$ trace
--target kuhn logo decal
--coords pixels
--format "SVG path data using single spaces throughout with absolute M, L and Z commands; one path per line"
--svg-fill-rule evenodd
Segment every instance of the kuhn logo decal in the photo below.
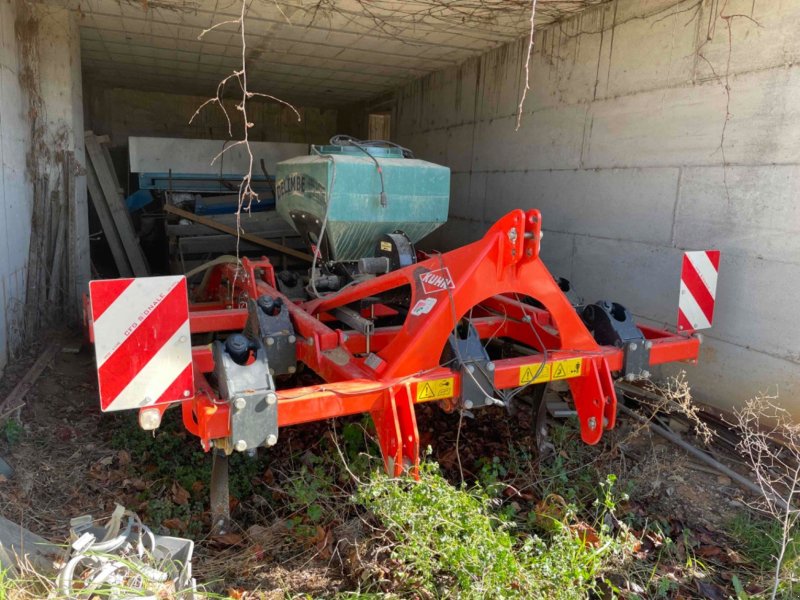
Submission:
M 455 288 L 455 286 L 448 268 L 447 267 L 435 270 L 424 273 L 419 276 L 423 289 L 426 294 L 430 294 L 449 290 Z

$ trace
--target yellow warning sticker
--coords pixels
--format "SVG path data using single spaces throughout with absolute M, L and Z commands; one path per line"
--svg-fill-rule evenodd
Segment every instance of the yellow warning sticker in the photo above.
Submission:
M 390 251 L 392 250 L 392 246 L 391 242 L 384 241 L 380 241 L 380 250 L 383 251 Z
M 519 376 L 519 385 L 526 385 L 534 383 L 541 383 L 550 381 L 567 379 L 581 376 L 583 359 L 577 358 L 575 359 L 567 359 L 546 363 L 542 367 L 542 363 L 537 363 L 520 367 Z
M 578 358 L 574 359 L 570 359 L 557 361 L 552 364 L 552 371 L 551 380 L 559 380 L 577 377 L 581 376 L 583 359 Z
M 449 398 L 453 396 L 454 386 L 454 377 L 440 379 L 417 383 L 416 402 L 424 402 Z
M 546 363 L 538 363 L 531 365 L 525 365 L 520 368 L 519 381 L 520 386 L 534 383 L 538 383 L 550 381 L 551 365 Z

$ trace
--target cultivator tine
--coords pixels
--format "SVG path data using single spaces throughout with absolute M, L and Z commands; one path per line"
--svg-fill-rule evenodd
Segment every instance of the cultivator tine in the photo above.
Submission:
M 215 449 L 212 453 L 212 466 L 210 486 L 210 501 L 212 524 L 212 534 L 221 535 L 227 533 L 230 529 L 230 505 L 229 482 L 229 457 L 224 451 Z

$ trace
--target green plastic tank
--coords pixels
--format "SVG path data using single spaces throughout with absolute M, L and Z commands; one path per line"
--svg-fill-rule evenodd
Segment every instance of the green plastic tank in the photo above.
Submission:
M 352 261 L 367 257 L 375 256 L 377 241 L 382 235 L 401 229 L 414 244 L 446 222 L 448 213 L 450 177 L 449 168 L 413 158 L 404 157 L 402 150 L 396 147 L 372 146 L 312 146 L 312 154 L 277 163 L 276 196 L 277 210 L 298 232 L 311 248 L 319 245 L 323 259 L 337 261 Z M 324 238 L 320 244 L 322 224 L 326 221 Z

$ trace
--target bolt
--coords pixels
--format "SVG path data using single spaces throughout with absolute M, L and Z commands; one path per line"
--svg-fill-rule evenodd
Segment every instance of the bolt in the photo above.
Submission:
M 632 342 L 632 343 L 629 344 L 629 350 L 632 351 L 636 351 L 638 347 L 638 345 L 637 344 Z
M 473 402 L 470 400 L 468 399 L 463 401 L 464 408 L 469 409 L 473 408 Z
M 313 337 L 309 336 L 310 337 L 306 338 L 306 342 L 309 346 L 313 346 L 314 345 L 314 341 Z
M 604 429 L 607 429 L 609 424 L 609 421 L 607 417 L 603 417 L 603 425 Z
M 694 333 L 693 336 L 694 337 L 697 339 L 700 344 L 702 344 L 704 340 L 703 335 L 699 333 Z
M 290 374 L 294 374 L 296 371 L 296 367 L 292 366 L 289 366 L 287 370 L 288 373 Z
M 650 341 L 646 341 L 645 344 L 645 348 L 648 350 L 652 349 L 653 345 L 654 344 Z
M 288 338 L 288 342 L 294 344 L 296 341 L 296 336 L 292 335 L 291 334 Z
M 516 228 L 511 228 L 511 229 L 508 234 L 508 236 L 509 240 L 513 243 L 516 241 L 517 237 L 517 232 Z
M 490 372 L 495 370 L 495 363 L 491 362 L 488 362 L 487 365 L 487 370 L 490 371 Z
M 630 382 L 635 381 L 636 377 L 635 374 L 631 373 L 627 373 L 629 374 L 625 375 L 625 380 Z
M 491 396 L 486 396 L 484 400 L 484 403 L 488 405 L 493 405 L 495 402 L 494 398 L 490 397 Z
M 267 438 L 265 443 L 269 446 L 274 446 L 277 442 L 277 436 L 273 434 L 270 434 Z
M 234 447 L 236 451 L 243 452 L 247 449 L 247 444 L 245 440 L 238 440 L 235 445 Z
M 597 425 L 597 421 L 595 417 L 590 417 L 587 422 L 589 429 L 593 431 L 596 429 Z
M 475 369 L 474 365 L 471 364 L 467 366 L 467 370 L 470 374 L 474 373 Z
M 187 389 L 188 390 L 184 390 L 183 395 L 183 396 L 187 398 L 191 396 L 191 391 Z
M 643 378 L 649 378 L 651 374 L 648 370 L 643 370 L 641 373 L 641 374 Z
M 275 341 L 274 338 L 270 337 L 268 337 L 266 341 L 268 346 L 274 345 Z
M 266 396 L 266 400 L 268 405 L 274 405 L 277 401 L 277 395 L 273 392 L 269 392 Z
M 245 398 L 239 397 L 234 400 L 234 406 L 236 410 L 241 410 L 245 408 L 247 403 Z

